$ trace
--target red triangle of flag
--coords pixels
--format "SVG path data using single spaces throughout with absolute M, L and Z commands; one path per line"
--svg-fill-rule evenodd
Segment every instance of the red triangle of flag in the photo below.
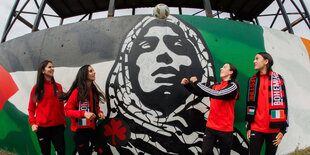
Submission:
M 0 64 L 0 111 L 2 110 L 3 106 L 8 99 L 18 91 L 18 88 L 11 76 Z

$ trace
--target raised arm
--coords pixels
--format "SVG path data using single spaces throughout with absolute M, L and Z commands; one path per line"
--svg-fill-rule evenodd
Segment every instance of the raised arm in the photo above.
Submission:
M 236 96 L 238 92 L 238 90 L 237 86 L 234 82 L 230 82 L 227 86 L 220 90 L 215 90 L 211 88 L 206 86 L 199 82 L 195 82 L 194 85 L 198 86 L 196 87 L 196 91 L 199 92 L 200 96 L 208 96 L 215 99 L 220 99 L 225 100 L 234 99 Z

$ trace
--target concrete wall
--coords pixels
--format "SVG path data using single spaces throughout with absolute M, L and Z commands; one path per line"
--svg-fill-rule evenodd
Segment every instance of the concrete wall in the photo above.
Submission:
M 30 129 L 27 110 L 30 91 L 36 80 L 36 69 L 39 63 L 46 59 L 53 61 L 55 68 L 55 80 L 62 84 L 65 91 L 67 91 L 75 77 L 78 69 L 85 64 L 91 64 L 96 72 L 96 82 L 107 95 L 109 101 L 101 106 L 107 118 L 103 123 L 103 130 L 112 129 L 116 123 L 120 123 L 127 131 L 121 135 L 126 139 L 119 139 L 117 135 L 106 133 L 111 151 L 115 154 L 141 153 L 160 154 L 197 154 L 201 152 L 202 138 L 209 112 L 209 98 L 198 98 L 184 89 L 179 83 L 183 77 L 197 76 L 203 83 L 212 84 L 220 80 L 219 75 L 220 69 L 225 63 L 230 62 L 238 68 L 239 74 L 237 79 L 240 83 L 240 97 L 235 106 L 234 142 L 232 153 L 237 154 L 247 153 L 248 144 L 245 138 L 246 130 L 244 126 L 245 106 L 247 79 L 255 73 L 253 62 L 255 54 L 262 51 L 267 51 L 273 56 L 275 63 L 273 69 L 285 78 L 288 91 L 289 113 L 290 127 L 277 152 L 283 154 L 292 151 L 297 147 L 309 146 L 309 124 L 307 111 L 310 107 L 307 103 L 310 82 L 305 80 L 310 78 L 309 57 L 309 40 L 281 32 L 253 25 L 225 20 L 191 16 L 171 16 L 166 20 L 159 20 L 149 16 L 129 16 L 94 20 L 66 25 L 45 30 L 26 35 L 1 44 L 0 51 L 0 64 L 5 71 L 1 71 L 0 77 L 4 83 L 15 83 L 18 88 L 4 86 L 0 84 L 0 98 L 4 105 L 0 113 L 0 125 L 5 127 L 0 129 L 0 144 L 1 148 L 20 154 L 39 154 L 40 150 L 35 134 Z M 69 118 L 67 119 L 66 138 L 67 154 L 73 152 L 74 146 Z M 12 76 L 12 81 L 8 80 L 8 76 Z M 3 92 L 12 92 L 10 96 Z

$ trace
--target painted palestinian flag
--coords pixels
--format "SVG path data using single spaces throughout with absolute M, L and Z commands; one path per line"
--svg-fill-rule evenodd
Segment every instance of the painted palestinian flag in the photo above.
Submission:
M 10 74 L 0 65 L 0 111 L 2 110 L 3 106 L 8 99 L 18 91 L 18 88 L 15 83 Z

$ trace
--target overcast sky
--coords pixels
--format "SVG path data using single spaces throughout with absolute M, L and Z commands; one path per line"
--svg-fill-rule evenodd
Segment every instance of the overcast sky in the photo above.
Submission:
M 0 34 L 2 38 L 2 36 L 6 22 L 13 5 L 16 2 L 13 0 L 1 0 L 2 2 L 0 5 Z M 23 35 L 31 32 L 31 29 L 26 26 L 17 20 L 15 25 L 12 28 L 7 38 L 9 40 Z M 295 35 L 306 38 L 310 40 L 310 30 L 304 22 L 301 22 L 293 28 Z M 269 27 L 274 17 L 259 17 L 260 25 L 264 26 Z M 278 6 L 276 2 L 274 2 L 261 14 L 269 14 L 277 12 Z M 275 29 L 280 30 L 285 27 L 285 24 L 282 16 L 279 16 L 273 27 Z M 50 17 L 46 17 L 47 20 L 50 27 L 58 26 L 60 22 L 60 18 Z M 31 0 L 23 11 L 36 12 L 38 10 L 33 0 Z M 289 0 L 287 0 L 284 5 L 287 12 L 298 12 Z M 131 9 L 125 9 L 121 10 L 118 10 L 115 12 L 115 16 L 122 16 L 127 15 L 131 13 Z M 146 7 L 141 9 L 136 9 L 136 14 L 152 14 L 152 8 L 147 9 Z M 201 10 L 195 9 L 187 9 L 183 8 L 182 10 L 183 14 L 188 14 L 190 15 Z M 23 14 L 21 16 L 26 19 L 31 23 L 34 23 L 35 15 Z M 103 18 L 107 17 L 107 12 L 102 12 L 93 14 L 93 19 L 99 18 Z M 69 19 L 64 19 L 64 24 L 80 21 L 78 20 L 83 16 L 74 17 Z M 44 12 L 46 14 L 51 14 L 55 15 L 52 9 L 47 6 Z M 293 22 L 301 16 L 299 15 L 290 15 L 289 17 L 291 22 Z M 177 8 L 170 8 L 171 14 L 179 14 L 179 13 Z M 310 0 L 303 0 L 306 4 L 309 12 L 310 8 Z M 18 11 L 22 6 L 26 0 L 20 0 L 18 7 Z M 39 29 L 46 29 L 46 27 L 42 20 L 41 21 Z M 302 11 L 304 11 L 300 4 L 300 0 L 294 0 Z M 226 13 L 221 14 L 221 18 L 228 17 Z M 197 15 L 205 16 L 206 13 L 202 12 Z M 38 0 L 39 4 L 42 0 Z M 87 18 L 84 19 L 87 20 Z

